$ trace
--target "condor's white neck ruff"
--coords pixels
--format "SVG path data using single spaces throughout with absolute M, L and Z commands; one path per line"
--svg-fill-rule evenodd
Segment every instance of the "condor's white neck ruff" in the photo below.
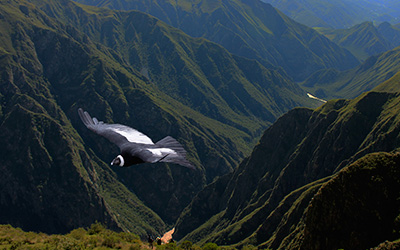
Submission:
M 117 157 L 120 161 L 119 167 L 120 165 L 121 167 L 124 166 L 124 158 L 120 155 L 117 156 Z

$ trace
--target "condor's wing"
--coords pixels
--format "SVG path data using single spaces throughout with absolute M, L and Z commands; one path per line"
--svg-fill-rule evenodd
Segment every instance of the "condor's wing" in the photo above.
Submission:
M 146 146 L 138 150 L 136 148 L 132 150 L 136 152 L 131 154 L 141 158 L 145 162 L 155 163 L 158 162 L 167 162 L 177 164 L 189 168 L 193 170 L 196 169 L 186 158 L 186 151 L 183 147 L 177 140 L 170 136 L 168 136 L 163 139 L 159 141 L 154 145 L 146 147 Z
M 130 127 L 124 125 L 118 124 L 109 124 L 99 121 L 94 117 L 93 119 L 88 112 L 84 111 L 79 107 L 78 111 L 80 118 L 87 128 L 100 135 L 104 137 L 121 148 L 122 145 L 128 142 L 143 144 L 154 144 L 150 138 L 144 134 Z
M 152 163 L 163 162 L 167 162 L 177 164 L 194 170 L 195 168 L 185 157 L 185 156 L 180 155 L 178 152 L 171 148 L 157 148 L 151 147 L 153 148 L 143 148 L 139 151 L 135 153 L 135 157 L 136 156 L 140 158 L 145 162 Z

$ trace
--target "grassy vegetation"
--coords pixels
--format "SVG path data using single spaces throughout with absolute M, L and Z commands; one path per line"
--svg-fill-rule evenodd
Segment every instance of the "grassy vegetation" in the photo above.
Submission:
M 346 48 L 354 54 L 360 61 L 364 61 L 369 57 L 389 50 L 394 48 L 390 43 L 390 41 L 386 41 L 383 35 L 379 33 L 378 29 L 374 25 L 372 22 L 364 22 L 350 28 L 344 29 L 329 29 L 323 28 L 315 29 L 326 36 L 331 40 L 342 47 Z
M 353 100 L 332 100 L 314 111 L 301 108 L 293 110 L 279 119 L 276 123 L 267 130 L 250 157 L 237 168 L 228 181 L 235 184 L 226 188 L 223 197 L 229 197 L 229 201 L 219 206 L 226 210 L 216 210 L 216 213 L 209 215 L 210 219 L 191 231 L 188 230 L 184 239 L 204 243 L 209 241 L 217 243 L 237 246 L 244 242 L 256 245 L 261 249 L 265 246 L 274 249 L 296 249 L 303 234 L 305 225 L 302 217 L 305 213 L 310 201 L 320 185 L 345 166 L 346 161 L 353 161 L 370 152 L 383 151 L 389 152 L 399 147 L 400 99 L 399 94 L 368 92 Z M 375 173 L 364 176 L 366 180 L 354 182 L 354 186 L 344 191 L 339 184 L 332 192 L 340 197 L 357 189 L 357 195 L 348 199 L 352 201 L 364 196 L 372 196 L 372 192 L 364 190 L 375 190 L 376 199 L 371 199 L 373 204 L 381 196 L 396 189 L 397 182 L 382 182 Z M 205 189 L 197 197 L 206 197 L 196 200 L 186 212 L 195 218 L 197 210 L 204 208 L 203 204 L 209 204 L 214 201 L 208 197 L 221 197 L 217 195 L 220 191 L 212 193 Z M 375 158 L 365 162 L 365 168 L 390 164 L 382 160 Z M 367 247 L 377 246 L 384 239 L 378 234 L 379 230 L 370 229 L 375 241 Z M 333 219 L 330 228 L 337 228 L 346 223 L 350 224 L 349 219 Z M 357 214 L 361 208 L 365 210 L 365 214 L 374 211 L 374 207 L 355 204 Z M 177 223 L 176 232 L 181 233 L 188 228 L 179 226 L 185 223 L 181 220 Z M 367 189 L 357 188 L 358 185 L 365 187 L 371 178 L 375 180 Z M 343 206 L 336 206 L 332 211 L 332 215 L 342 210 Z M 396 203 L 388 203 L 387 209 L 397 209 Z M 327 207 L 334 206 L 328 197 L 325 202 Z M 289 184 L 296 188 L 286 193 Z M 323 230 L 316 229 L 314 235 L 320 235 Z M 367 230 L 360 227 L 357 232 L 363 233 Z M 372 219 L 365 220 L 368 216 L 360 217 L 365 221 L 372 222 Z M 382 192 L 378 191 L 377 183 L 382 186 Z M 332 241 L 347 238 L 333 237 Z M 369 236 L 362 239 L 363 242 L 373 237 Z M 329 248 L 335 250 L 343 246 L 336 244 L 337 248 Z M 376 225 L 384 225 L 379 220 Z M 396 219 L 388 218 L 389 223 Z M 395 234 L 390 240 L 398 238 Z M 322 247 L 313 249 L 330 249 Z M 320 241 L 326 240 L 324 235 Z M 393 178 L 398 175 L 393 172 Z M 353 210 L 348 205 L 347 210 Z M 357 220 L 354 227 L 358 227 Z M 260 183 L 258 186 L 251 183 Z M 330 218 L 331 214 L 324 216 Z M 349 247 L 344 249 L 357 249 Z
M 397 83 L 400 82 L 400 73 L 398 72 L 392 77 L 376 87 L 374 90 L 376 91 L 383 92 L 400 92 L 400 85 Z
M 155 240 L 152 244 L 142 240 L 135 234 L 127 232 L 117 232 L 107 229 L 100 223 L 94 223 L 88 228 L 78 228 L 73 230 L 69 233 L 64 235 L 57 234 L 51 235 L 33 232 L 26 232 L 19 228 L 15 228 L 10 225 L 0 225 L 0 249 L 72 249 L 80 250 L 87 249 L 126 249 L 133 250 L 144 249 L 167 250 L 235 250 L 235 248 L 227 246 L 219 246 L 214 243 L 206 243 L 201 247 L 189 241 L 184 241 L 179 243 L 169 242 L 158 245 Z M 242 249 L 251 250 L 257 249 L 251 245 L 247 245 Z
M 396 241 L 400 234 L 399 213 L 399 196 L 400 173 L 399 169 L 400 157 L 399 152 L 395 151 L 391 153 L 380 152 L 367 155 L 345 168 L 321 188 L 310 204 L 305 220 L 305 226 L 308 233 L 304 238 L 303 249 L 368 249 L 385 241 Z M 352 239 L 345 239 L 344 235 L 353 235 Z M 399 249 L 387 247 L 382 249 Z
M 95 223 L 88 229 L 80 228 L 76 229 L 65 235 L 50 235 L 42 233 L 26 232 L 19 228 L 15 228 L 9 225 L 0 225 L 0 248 L 3 249 L 140 249 L 145 248 L 143 243 L 136 234 L 121 232 L 119 233 L 106 229 L 99 223 Z
M 305 90 L 320 98 L 326 99 L 341 98 L 354 98 L 362 93 L 369 91 L 375 88 L 380 91 L 396 92 L 398 89 L 398 76 L 396 76 L 399 70 L 400 48 L 396 48 L 376 56 L 369 57 L 363 64 L 351 70 L 341 72 L 333 70 L 322 70 L 317 72 L 301 84 Z M 378 87 L 381 83 L 383 87 Z
M 353 56 L 329 41 L 322 35 L 306 27 L 293 22 L 270 6 L 258 1 L 245 2 L 236 0 L 227 2 L 219 1 L 190 1 L 186 0 L 174 1 L 144 1 L 76 0 L 81 3 L 117 9 L 132 10 L 140 10 L 152 15 L 194 37 L 203 37 L 221 45 L 233 54 L 256 60 L 269 67 L 271 63 L 282 67 L 292 77 L 297 81 L 309 76 L 313 71 L 323 68 L 332 68 L 347 69 L 355 66 L 359 63 Z M 160 47 L 155 47 L 156 51 Z

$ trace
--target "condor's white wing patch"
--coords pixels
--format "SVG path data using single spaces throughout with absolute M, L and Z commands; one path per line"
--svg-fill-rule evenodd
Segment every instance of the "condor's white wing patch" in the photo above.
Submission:
M 88 129 L 106 138 L 110 141 L 118 146 L 121 150 L 121 151 L 130 152 L 131 156 L 129 156 L 139 158 L 144 162 L 154 163 L 159 162 L 168 162 L 181 165 L 192 169 L 196 169 L 186 158 L 186 152 L 182 145 L 176 140 L 170 136 L 168 136 L 154 144 L 152 140 L 149 137 L 133 128 L 119 124 L 108 124 L 98 120 L 94 117 L 92 118 L 89 113 L 80 108 L 79 107 L 78 113 L 82 121 Z M 121 162 L 120 166 L 125 166 L 126 163 L 121 155 Z
M 145 144 L 154 144 L 153 142 L 149 137 L 142 133 L 132 128 L 117 124 L 113 124 L 110 128 L 115 132 L 125 137 L 129 142 Z
M 120 147 L 127 142 L 137 143 L 144 144 L 154 144 L 152 140 L 149 137 L 133 128 L 124 125 L 118 124 L 108 124 L 91 117 L 88 112 L 84 111 L 79 108 L 78 111 L 80 117 L 82 121 L 86 126 L 89 129 L 102 136 L 103 136 Z
M 155 148 L 153 149 L 146 149 L 149 151 L 153 154 L 157 156 L 163 156 L 168 154 L 171 155 L 175 155 L 177 154 L 176 151 L 173 150 L 169 148 Z

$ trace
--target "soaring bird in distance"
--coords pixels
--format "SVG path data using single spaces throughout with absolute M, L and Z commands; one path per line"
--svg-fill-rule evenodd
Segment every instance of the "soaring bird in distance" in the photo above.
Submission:
M 146 135 L 130 127 L 119 124 L 108 124 L 91 117 L 89 113 L 79 108 L 78 111 L 80 118 L 86 127 L 96 133 L 106 138 L 111 142 L 117 145 L 120 149 L 120 153 L 110 164 L 123 167 L 127 167 L 135 164 L 165 162 L 174 163 L 192 169 L 196 169 L 186 158 L 186 152 L 182 145 L 176 140 L 170 136 L 168 136 L 161 140 L 155 143 Z

